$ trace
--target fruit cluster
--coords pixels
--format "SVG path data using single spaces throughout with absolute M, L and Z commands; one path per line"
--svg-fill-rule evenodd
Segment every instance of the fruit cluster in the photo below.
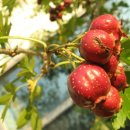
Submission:
M 50 11 L 50 20 L 53 21 L 57 20 L 58 19 L 62 19 L 62 11 L 63 11 L 68 7 L 69 7 L 72 2 L 72 0 L 64 0 L 64 3 L 62 3 L 58 5 L 54 8 L 51 7 L 49 13 Z
M 127 37 L 125 33 L 122 31 L 121 26 L 121 22 L 118 21 L 113 15 L 109 14 L 104 14 L 94 19 L 91 24 L 89 29 L 82 38 L 81 43 L 79 49 L 81 55 L 85 60 L 85 62 L 81 64 L 69 75 L 68 80 L 68 88 L 70 95 L 75 103 L 80 106 L 84 108 L 87 108 L 91 110 L 97 115 L 103 117 L 110 117 L 112 116 L 119 111 L 122 105 L 122 99 L 119 93 L 119 91 L 123 91 L 128 87 L 127 82 L 126 76 L 123 67 L 119 65 L 120 54 L 121 50 L 121 45 L 120 40 L 122 36 L 123 36 Z

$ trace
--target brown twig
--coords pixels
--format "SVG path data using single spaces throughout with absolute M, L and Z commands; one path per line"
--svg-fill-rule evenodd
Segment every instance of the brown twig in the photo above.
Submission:
M 0 54 L 4 54 L 8 55 L 12 57 L 17 55 L 21 53 L 23 53 L 29 55 L 35 55 L 43 57 L 41 56 L 43 56 L 41 52 L 37 52 L 27 49 L 20 48 L 17 48 L 13 49 L 0 49 Z

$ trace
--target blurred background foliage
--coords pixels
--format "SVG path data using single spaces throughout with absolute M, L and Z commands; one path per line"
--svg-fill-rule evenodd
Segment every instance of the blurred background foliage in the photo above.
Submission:
M 43 29 L 32 32 L 31 37 L 41 40 L 45 41 L 48 45 L 55 44 L 64 44 L 70 42 L 88 30 L 92 20 L 96 17 L 102 14 L 109 13 L 114 15 L 118 20 L 123 21 L 123 28 L 125 32 L 129 35 L 130 31 L 130 2 L 126 0 L 73 0 L 69 8 L 67 8 L 63 11 L 63 15 L 62 19 L 59 19 L 53 22 L 49 21 L 49 22 L 56 25 L 58 27 L 54 30 Z M 130 129 L 129 119 L 128 121 L 125 116 L 123 122 L 121 119 L 124 114 L 118 114 L 119 118 L 115 121 L 113 129 L 112 123 L 115 118 L 109 119 L 104 119 L 97 117 L 92 113 L 88 110 L 84 110 L 76 106 L 74 106 L 68 110 L 54 121 L 43 129 L 48 130 L 107 130 L 113 130 L 115 129 L 126 130 Z M 50 71 L 46 76 L 47 77 L 42 78 L 38 84 L 40 91 L 43 94 L 34 101 L 35 106 L 37 106 L 41 117 L 42 117 L 48 112 L 52 110 L 66 99 L 69 97 L 67 90 L 67 77 L 69 73 L 73 70 L 72 66 L 67 64 L 60 67 L 56 69 Z M 1 86 L 6 86 L 2 89 L 1 94 L 6 93 L 5 90 L 13 94 L 15 90 L 13 90 L 14 87 L 25 83 L 27 78 L 32 78 L 35 74 L 39 73 L 39 68 L 42 67 L 42 60 L 35 57 L 34 58 L 30 57 L 26 57 L 11 71 L 5 75 L 1 77 Z M 10 19 L 13 14 L 13 10 L 18 7 L 24 5 L 22 4 L 29 5 L 32 0 L 3 0 L 3 8 L 0 14 L 0 36 L 9 35 L 11 28 L 11 23 Z M 34 18 L 36 16 L 41 12 L 43 12 L 47 15 L 48 21 L 49 19 L 49 12 L 50 8 L 58 5 L 64 1 L 62 0 L 38 0 L 33 2 L 33 12 L 30 18 Z M 28 92 L 27 88 L 23 88 L 16 93 L 17 99 L 18 99 L 15 105 L 11 106 L 17 106 L 16 108 L 20 109 L 26 107 L 26 104 L 28 104 Z M 130 60 L 129 56 L 130 52 L 128 46 L 130 41 L 123 39 L 121 43 L 125 43 L 123 47 L 129 51 L 123 51 L 121 56 L 121 60 L 125 62 L 126 64 L 130 65 Z M 52 55 L 52 61 L 56 63 L 63 61 L 68 59 L 68 56 Z M 0 41 L 1 48 L 5 48 L 8 40 Z M 33 44 L 33 50 L 42 50 L 42 47 L 40 45 L 34 46 Z M 72 48 L 72 51 L 78 55 L 79 53 L 76 48 Z M 127 74 L 130 79 L 128 70 Z M 21 107 L 18 107 L 19 102 Z M 13 89 L 7 89 L 11 87 Z M 123 126 L 125 128 L 119 128 Z M 77 41 L 79 44 L 80 40 Z M 27 121 L 24 122 L 26 125 Z M 44 24 L 44 19 L 42 21 Z M 130 92 L 128 90 L 126 93 Z

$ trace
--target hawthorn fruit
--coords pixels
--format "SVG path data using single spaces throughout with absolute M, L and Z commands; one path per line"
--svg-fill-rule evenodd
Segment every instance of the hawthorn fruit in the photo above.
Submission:
M 82 107 L 89 108 L 94 106 L 95 104 L 96 103 L 105 98 L 105 97 L 109 91 L 111 86 L 110 80 L 106 72 L 100 67 L 93 64 L 88 64 L 84 63 L 79 66 L 69 75 L 68 82 L 68 88 L 70 95 L 75 103 L 80 106 Z
M 109 92 L 106 97 L 106 99 L 101 101 L 101 102 L 96 105 L 96 106 L 92 111 L 97 115 L 105 117 L 108 117 L 113 115 L 119 111 L 122 105 L 122 98 L 121 98 L 119 93 L 117 89 L 115 87 L 111 86 L 111 88 Z
M 104 64 L 108 62 L 112 55 L 114 46 L 115 46 L 115 44 L 111 36 L 106 32 L 102 30 L 94 29 L 96 30 L 89 30 L 83 37 L 81 41 L 80 48 L 80 52 L 82 57 L 87 61 L 94 62 L 92 63 Z

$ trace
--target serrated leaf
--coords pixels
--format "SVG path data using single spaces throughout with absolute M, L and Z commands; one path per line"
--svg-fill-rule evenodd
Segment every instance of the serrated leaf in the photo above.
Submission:
M 128 88 L 126 89 L 124 95 L 122 92 L 121 95 L 123 99 L 123 104 L 121 109 L 114 119 L 112 123 L 113 126 L 115 130 L 117 130 L 121 128 L 124 128 L 125 127 L 125 123 L 127 119 L 130 119 L 130 88 Z M 128 84 L 130 84 L 130 71 L 126 71 L 125 74 L 126 72 L 127 80 Z
M 16 122 L 17 126 L 18 129 L 23 127 L 24 126 L 28 123 L 31 117 L 31 108 L 28 107 L 28 108 L 22 110 L 19 114 L 19 116 Z
M 10 93 L 8 94 L 6 94 L 0 97 L 0 105 L 3 105 L 7 103 L 8 101 L 9 103 L 9 101 L 12 96 Z
M 31 118 L 31 122 L 32 130 L 42 130 L 42 122 L 41 118 L 40 118 L 37 110 L 35 109 L 33 109 Z
M 29 60 L 29 57 L 25 57 L 20 63 L 19 65 L 18 63 L 18 67 L 21 68 L 22 68 L 17 75 L 20 77 L 22 77 L 22 76 L 26 78 L 30 78 L 35 75 L 34 66 L 35 68 L 35 62 L 34 58 L 30 58 Z
M 115 130 L 117 130 L 122 127 L 122 129 L 125 125 L 126 120 L 129 119 L 130 119 L 130 88 L 128 88 L 124 91 L 126 92 L 121 94 L 123 99 L 123 104 L 121 109 L 113 121 L 112 124 Z
M 113 120 L 112 124 L 114 129 L 117 130 L 121 128 L 121 127 L 124 128 L 126 119 L 127 117 L 125 113 L 124 115 L 124 110 L 122 108 L 118 114 L 117 114 L 115 119 Z

